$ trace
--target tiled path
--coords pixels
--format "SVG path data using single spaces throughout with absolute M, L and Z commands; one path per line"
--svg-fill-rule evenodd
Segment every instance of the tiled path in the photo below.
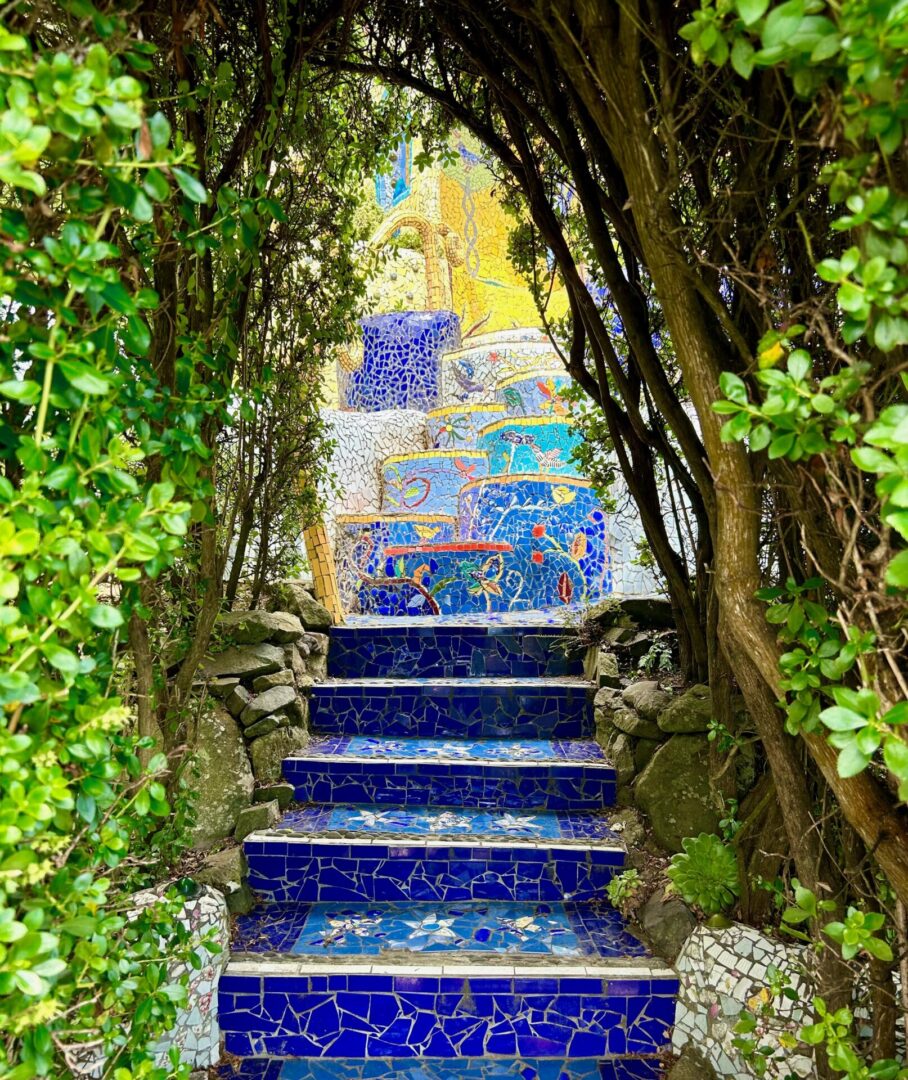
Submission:
M 304 751 L 284 763 L 300 804 L 273 829 L 246 839 L 251 881 L 262 905 L 239 922 L 230 964 L 220 986 L 219 1013 L 228 1051 L 244 1060 L 223 1075 L 261 1080 L 655 1080 L 673 1016 L 677 979 L 630 933 L 604 896 L 608 881 L 625 857 L 604 810 L 614 800 L 614 771 L 592 738 L 591 687 L 582 682 L 579 659 L 557 645 L 565 631 L 552 619 L 523 614 L 519 620 L 469 618 L 357 620 L 333 632 L 329 668 L 333 679 L 318 688 L 312 720 L 318 732 Z

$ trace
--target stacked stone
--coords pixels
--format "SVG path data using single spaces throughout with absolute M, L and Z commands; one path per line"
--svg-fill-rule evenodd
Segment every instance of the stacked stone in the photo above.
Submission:
M 266 599 L 269 609 L 279 605 L 290 610 L 259 610 L 224 613 L 218 621 L 217 632 L 227 646 L 207 659 L 200 669 L 200 681 L 210 696 L 199 722 L 195 760 L 196 820 L 193 830 L 194 846 L 203 849 L 232 835 L 238 840 L 257 828 L 269 827 L 288 803 L 292 790 L 282 782 L 282 760 L 302 748 L 307 742 L 308 698 L 313 683 L 326 678 L 328 637 L 326 632 L 333 621 L 330 613 L 294 581 L 279 584 Z
M 617 769 L 619 805 L 635 805 L 647 815 L 656 843 L 670 852 L 680 851 L 684 837 L 718 832 L 721 801 L 713 790 L 710 775 L 710 743 L 707 737 L 713 712 L 709 687 L 696 684 L 677 696 L 654 680 L 641 680 L 624 687 L 603 684 L 595 696 L 596 736 Z M 737 778 L 743 793 L 752 785 L 753 776 L 748 774 L 749 755 L 740 754 Z

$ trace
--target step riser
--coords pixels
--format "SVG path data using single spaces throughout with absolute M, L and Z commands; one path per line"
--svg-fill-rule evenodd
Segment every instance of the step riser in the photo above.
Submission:
M 250 886 L 263 900 L 275 902 L 410 901 L 436 901 L 499 900 L 545 902 L 603 899 L 608 881 L 624 864 L 623 852 L 532 848 L 417 847 L 286 843 L 270 840 L 245 842 Z
M 473 1057 L 485 1055 L 567 1056 L 584 1058 L 636 1054 L 651 1055 L 667 1049 L 677 980 L 510 977 L 503 972 L 501 977 L 442 977 L 338 974 L 287 976 L 224 975 L 219 986 L 219 1019 L 227 1052 L 243 1056 L 382 1057 Z
M 447 688 L 416 685 L 366 689 L 334 687 L 327 683 L 315 686 L 310 703 L 310 721 L 313 729 L 324 733 L 396 737 L 409 736 L 436 738 L 578 738 L 591 736 L 594 730 L 592 708 L 585 687 L 556 687 L 536 691 L 523 688 L 496 688 L 488 686 Z
M 557 643 L 565 638 L 559 629 L 535 629 L 529 632 L 511 629 L 491 632 L 485 628 L 427 626 L 402 628 L 335 628 L 332 632 L 328 662 L 330 675 L 335 678 L 408 677 L 461 677 L 504 676 L 523 677 L 581 675 L 583 667 L 582 652 L 567 657 Z
M 378 760 L 357 762 L 287 759 L 284 763 L 284 776 L 294 787 L 296 800 L 303 803 L 390 805 L 411 805 L 449 807 L 533 808 L 559 810 L 595 810 L 614 804 L 616 791 L 614 771 L 607 768 L 564 767 L 550 768 L 529 762 L 513 766 L 442 764 L 427 761 L 394 763 Z
M 480 1059 L 391 1059 L 379 1060 L 298 1059 L 260 1059 L 241 1062 L 236 1070 L 233 1064 L 225 1066 L 221 1075 L 224 1080 L 565 1080 L 566 1076 L 573 1080 L 658 1080 L 664 1074 L 659 1058 L 642 1058 L 603 1060 L 514 1058 L 510 1060 L 497 1057 Z

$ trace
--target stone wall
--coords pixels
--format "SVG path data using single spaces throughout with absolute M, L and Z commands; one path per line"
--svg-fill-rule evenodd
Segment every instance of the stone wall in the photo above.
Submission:
M 596 736 L 617 769 L 618 805 L 635 806 L 645 813 L 657 845 L 669 852 L 678 852 L 685 837 L 717 832 L 724 812 L 723 796 L 715 790 L 711 779 L 710 744 L 708 737 L 712 715 L 711 694 L 706 685 L 695 685 L 678 692 L 649 677 L 630 682 L 621 678 L 616 656 L 607 648 L 600 648 L 587 666 L 587 674 L 601 686 L 595 697 Z M 735 757 L 734 796 L 741 799 L 754 783 L 752 757 L 745 751 Z
M 229 612 L 220 617 L 216 633 L 225 646 L 211 655 L 200 668 L 199 689 L 207 691 L 196 733 L 193 780 L 196 793 L 193 838 L 195 848 L 207 849 L 230 837 L 238 838 L 278 817 L 277 799 L 267 799 L 265 809 L 251 807 L 259 793 L 282 781 L 282 761 L 307 742 L 308 698 L 313 683 L 326 677 L 328 638 L 326 632 L 333 618 L 298 582 L 287 582 L 274 586 L 266 598 L 268 608 L 279 610 Z

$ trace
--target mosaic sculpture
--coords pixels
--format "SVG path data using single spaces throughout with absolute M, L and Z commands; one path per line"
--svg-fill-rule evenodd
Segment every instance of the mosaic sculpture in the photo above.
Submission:
M 378 468 L 380 496 L 356 514 L 339 514 L 336 525 L 337 562 L 342 598 L 347 610 L 385 615 L 481 613 L 572 606 L 595 601 L 613 588 L 609 521 L 590 484 L 580 476 L 572 453 L 579 440 L 564 392 L 570 384 L 551 343 L 538 331 L 526 328 L 487 334 L 414 363 L 407 349 L 426 324 L 424 313 L 401 314 L 379 325 L 397 330 L 381 352 L 374 337 L 375 319 L 365 327 L 370 364 L 359 371 L 355 400 L 406 406 L 410 418 L 416 400 L 426 403 L 424 435 L 420 447 L 386 455 Z M 451 327 L 450 313 L 435 313 L 437 326 Z M 412 372 L 420 372 L 419 392 L 414 394 Z M 334 419 L 335 430 L 343 431 L 343 415 Z
M 371 241 L 377 249 L 393 239 L 414 258 L 394 261 L 393 279 L 405 269 L 404 295 L 424 297 L 429 310 L 376 312 L 363 320 L 362 343 L 343 349 L 338 366 L 338 409 L 328 418 L 336 444 L 332 470 L 341 490 L 329 496 L 327 522 L 333 529 L 340 596 L 346 612 L 382 615 L 470 614 L 574 607 L 593 602 L 617 587 L 653 592 L 653 580 L 633 566 L 641 531 L 635 511 L 624 501 L 618 517 L 608 516 L 572 456 L 580 438 L 569 404 L 571 382 L 557 348 L 543 330 L 525 325 L 532 296 L 507 259 L 507 220 L 477 146 L 455 131 L 450 163 L 414 174 L 412 145 L 402 141 L 389 174 L 378 178 L 375 197 L 386 214 Z M 401 289 L 388 289 L 385 299 L 396 305 Z M 549 314 L 558 315 L 560 293 Z

